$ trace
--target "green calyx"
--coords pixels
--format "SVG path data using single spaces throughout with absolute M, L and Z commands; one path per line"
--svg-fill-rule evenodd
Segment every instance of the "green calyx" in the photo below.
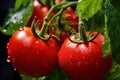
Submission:
M 93 40 L 98 36 L 99 32 L 99 30 L 96 35 L 93 36 L 93 34 L 92 36 L 93 32 L 91 32 L 88 34 L 86 34 L 86 31 L 84 25 L 82 21 L 81 14 L 79 14 L 79 18 L 78 29 L 78 34 L 77 32 L 74 36 L 77 38 L 74 40 L 72 40 L 69 36 L 69 40 L 74 43 L 85 43 L 89 42 Z
M 89 34 L 86 34 L 86 31 L 83 25 L 83 24 L 80 25 L 82 25 L 79 29 L 79 32 L 73 36 L 77 37 L 75 38 L 77 39 L 73 40 L 69 37 L 69 40 L 74 43 L 85 43 L 89 42 L 93 40 L 98 36 L 99 32 L 98 32 L 93 36 L 92 34 L 94 33 L 90 32 Z
M 36 16 L 33 21 L 31 26 L 32 30 L 32 31 L 34 35 L 35 36 L 41 39 L 46 40 L 50 39 L 51 35 L 39 35 L 38 25 L 39 21 L 35 22 Z

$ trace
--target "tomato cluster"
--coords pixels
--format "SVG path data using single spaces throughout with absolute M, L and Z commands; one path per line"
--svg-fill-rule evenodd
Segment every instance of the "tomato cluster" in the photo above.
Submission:
M 48 40 L 44 40 L 40 38 L 38 33 L 37 37 L 32 31 L 31 26 L 32 21 L 36 15 L 36 21 L 40 20 L 39 21 L 39 30 L 41 30 L 45 16 L 46 16 L 50 9 L 50 7 L 46 6 L 44 6 L 41 4 L 36 0 L 34 0 L 34 6 L 33 13 L 27 25 L 29 27 L 25 27 L 21 29 L 20 29 L 14 33 L 10 39 L 8 45 L 7 43 L 8 55 L 8 59 L 19 72 L 19 73 L 30 76 L 37 77 L 46 76 L 50 74 L 56 67 L 58 65 L 59 65 L 61 69 L 70 79 L 75 80 L 100 80 L 108 73 L 111 68 L 112 64 L 112 59 L 111 55 L 108 55 L 105 59 L 102 55 L 102 45 L 104 41 L 104 37 L 103 35 L 99 33 L 93 40 L 81 43 L 76 43 L 70 40 L 66 31 L 62 29 L 61 30 L 60 35 L 58 36 L 60 40 L 57 41 L 57 40 L 52 37 L 51 36 Z M 64 19 L 63 21 L 75 22 L 76 24 L 68 24 L 69 26 L 77 32 L 78 32 L 78 17 L 75 13 L 75 11 L 70 7 L 68 7 L 63 13 Z M 71 39 L 73 40 L 77 40 L 75 36 L 76 35 L 73 35 L 69 34 Z M 42 38 L 45 38 L 45 36 L 48 36 L 48 33 L 44 34 L 46 35 L 42 35 Z M 96 36 L 96 32 L 94 32 L 92 36 Z M 56 3 L 62 2 L 60 1 L 56 0 Z M 57 13 L 53 12 L 53 16 Z M 57 33 L 53 34 L 56 35 L 56 34 Z

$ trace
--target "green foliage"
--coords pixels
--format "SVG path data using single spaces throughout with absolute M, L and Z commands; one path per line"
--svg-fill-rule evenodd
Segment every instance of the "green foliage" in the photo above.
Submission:
M 27 7 L 31 2 L 31 0 L 16 0 L 15 6 L 14 10 L 17 11 L 20 9 Z M 32 1 L 33 1 L 34 0 L 32 0 Z
M 81 0 L 83 1 L 79 0 L 80 1 L 77 7 L 77 12 L 79 15 L 80 11 L 82 13 L 82 17 L 87 20 L 92 17 L 95 15 L 93 14 L 95 14 L 99 11 L 101 10 L 103 4 L 103 0 Z
M 63 73 L 59 67 L 58 67 L 48 76 L 47 76 L 45 80 L 68 80 L 67 76 Z
M 85 23 L 87 30 L 89 30 L 93 31 L 98 30 L 102 33 L 104 33 L 105 37 L 105 41 L 103 47 L 103 54 L 105 54 L 106 55 L 111 53 L 115 62 L 119 63 L 119 64 L 114 64 L 110 72 L 103 80 L 119 80 L 120 78 L 120 49 L 119 50 L 120 42 L 120 7 L 120 0 L 105 0 L 109 2 L 105 5 L 104 4 L 104 0 L 83 0 L 78 0 L 80 1 L 78 5 L 77 6 L 77 14 L 82 13 L 82 17 Z M 1 28 L 0 26 L 0 30 L 3 34 L 7 35 L 11 35 L 17 30 L 22 27 L 26 26 L 27 23 L 32 13 L 33 9 L 33 1 L 35 0 L 16 0 L 16 3 L 14 9 L 12 9 L 6 18 L 4 25 Z M 68 78 L 63 74 L 59 68 L 58 67 L 55 71 L 48 76 L 36 79 L 36 78 L 26 76 L 22 76 L 22 80 L 68 80 Z M 103 9 L 103 4 L 105 7 L 104 11 Z M 42 0 L 44 1 L 46 1 L 46 0 Z
M 0 28 L 0 30 L 3 34 L 7 35 L 11 35 L 12 34 L 17 30 L 22 27 L 26 26 L 27 23 L 32 13 L 33 7 L 33 1 L 35 0 L 16 0 L 15 8 L 12 10 L 11 11 L 6 18 L 6 20 L 2 28 Z
M 108 35 L 110 39 L 111 49 L 113 58 L 116 62 L 120 64 L 120 48 L 119 50 L 120 46 L 120 12 L 119 12 L 120 7 L 118 5 L 117 7 L 119 7 L 119 8 L 116 8 L 116 6 L 117 4 L 116 0 L 114 4 L 116 4 L 116 5 L 111 5 L 114 3 L 110 4 L 112 3 L 108 3 L 106 12 L 107 14 L 108 20 L 107 25 Z M 119 4 L 119 1 L 118 2 Z
M 41 77 L 37 78 L 28 76 L 22 75 L 22 80 L 45 80 L 46 77 Z
M 81 11 L 82 14 L 82 17 L 85 22 L 87 26 L 87 30 L 90 30 L 95 31 L 96 29 L 100 31 L 105 35 L 105 39 L 103 47 L 103 52 L 104 56 L 106 56 L 111 53 L 113 57 L 114 60 L 120 64 L 120 52 L 119 48 L 120 42 L 119 36 L 120 38 L 120 4 L 119 6 L 120 2 L 119 0 L 105 0 L 107 2 L 104 2 L 104 0 L 81 0 L 83 1 L 80 1 L 78 6 L 77 7 L 77 11 L 78 15 Z
M 110 0 L 111 3 L 118 12 L 120 13 L 120 0 Z
M 59 67 L 58 65 L 57 67 L 50 75 L 42 77 L 38 77 L 38 78 L 28 76 L 22 75 L 22 80 L 69 80 L 65 74 L 63 73 Z
M 114 63 L 112 68 L 109 73 L 103 80 L 119 80 L 120 78 L 120 65 L 116 63 Z

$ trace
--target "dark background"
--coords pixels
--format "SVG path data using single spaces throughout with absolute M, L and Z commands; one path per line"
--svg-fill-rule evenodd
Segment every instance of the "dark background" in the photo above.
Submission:
M 8 13 L 9 9 L 14 7 L 15 0 L 0 0 L 0 25 L 1 27 L 4 23 L 4 20 L 6 16 Z M 0 34 L 0 61 L 6 60 L 5 59 L 7 56 L 7 52 L 5 51 L 7 51 L 5 46 L 8 40 L 9 36 L 6 36 L 1 33 Z
M 10 37 L 11 36 L 3 35 L 0 31 L 0 80 L 21 80 L 21 78 L 18 72 L 19 71 L 16 71 L 12 65 L 11 64 L 11 63 L 6 61 L 7 56 L 7 52 L 6 45 Z M 11 7 L 12 9 L 14 6 L 15 0 L 0 0 L 0 25 L 1 27 L 4 23 L 4 20 L 8 13 Z
M 4 21 L 4 17 L 5 18 L 7 14 L 9 9 L 14 7 L 15 0 L 0 0 L 0 26 L 2 26 Z

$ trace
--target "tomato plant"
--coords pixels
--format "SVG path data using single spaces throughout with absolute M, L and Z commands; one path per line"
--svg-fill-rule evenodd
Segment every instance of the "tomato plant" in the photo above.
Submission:
M 63 17 L 65 17 L 65 22 L 69 23 L 67 25 L 67 26 L 73 28 L 77 33 L 78 31 L 78 16 L 77 15 L 71 7 L 68 7 L 63 13 Z M 59 43 L 57 43 L 61 46 L 64 41 L 68 36 L 68 35 L 72 34 L 66 31 L 67 30 L 62 30 L 59 37 L 60 39 Z M 60 27 L 62 27 L 61 25 Z M 64 25 L 64 22 L 63 23 Z M 66 26 L 66 25 L 65 24 L 65 26 Z
M 0 80 L 8 79 L 15 79 L 20 80 L 57 80 L 92 80 L 120 80 L 120 50 L 119 52 L 120 38 L 119 40 L 120 32 L 119 28 L 120 24 L 120 8 L 119 4 L 120 4 L 119 0 L 16 0 L 16 2 L 13 9 L 11 9 L 8 15 L 5 20 L 4 24 L 0 26 L 0 76 Z M 19 74 L 15 71 L 18 70 Z M 4 14 L 1 8 L 0 10 Z M 83 25 L 85 27 L 79 27 Z M 83 22 L 85 24 L 80 24 Z M 23 26 L 28 26 L 28 28 Z M 7 49 L 5 48 L 7 44 Z M 6 60 L 7 56 L 9 58 Z M 8 55 L 6 54 L 8 51 Z M 7 78 L 7 74 L 9 74 L 8 76 Z M 31 26 L 32 23 L 32 28 Z M 58 63 L 59 60 L 59 65 Z M 57 69 L 56 67 L 57 64 Z
M 39 25 L 38 23 L 40 29 L 42 27 L 44 18 L 47 14 L 49 10 L 49 7 L 41 4 L 37 1 L 39 0 L 34 0 L 33 11 L 32 15 L 27 25 L 27 26 L 31 26 L 31 24 L 34 18 L 36 17 L 36 21 L 39 21 Z M 66 21 L 64 22 L 68 21 L 69 26 L 73 28 L 77 31 L 79 30 L 77 30 L 78 26 L 77 21 L 78 23 L 78 17 L 74 11 L 71 7 L 69 7 L 64 11 L 63 16 L 65 19 L 64 21 Z M 67 39 L 67 32 L 66 34 L 64 30 L 63 32 L 61 31 L 59 44 L 61 45 L 63 42 L 66 37 Z M 62 0 L 55 0 L 55 2 L 59 4 L 60 2 L 61 4 Z M 55 16 L 55 11 L 54 11 L 51 13 L 53 17 L 54 14 Z M 53 32 L 56 34 L 57 34 L 57 32 Z M 52 30 L 51 31 L 52 33 Z
M 99 34 L 93 41 L 82 43 L 74 43 L 72 42 L 68 39 L 66 39 L 64 43 L 63 43 L 61 48 L 59 52 L 58 51 L 58 56 L 59 64 L 62 69 L 66 74 L 67 75 L 74 80 L 101 80 L 107 73 L 108 75 L 108 73 L 112 66 L 112 58 L 109 54 L 109 56 L 105 58 L 103 58 L 102 53 L 102 45 L 104 40 L 104 36 L 101 34 Z M 74 37 L 72 34 L 71 39 L 75 39 L 75 35 Z M 92 34 L 95 35 L 95 34 L 96 33 Z
M 44 41 L 34 36 L 31 30 L 31 28 L 26 28 L 28 27 L 24 28 L 20 30 L 19 30 L 15 33 L 13 35 L 10 39 L 10 40 L 7 46 L 8 50 L 8 53 L 10 61 L 12 62 L 14 66 L 21 74 L 25 74 L 26 75 L 38 77 L 41 76 L 45 76 L 52 72 L 55 68 L 57 64 L 57 55 L 56 55 L 58 51 L 58 46 L 56 42 L 52 39 L 47 40 L 49 41 Z
M 47 6 L 45 6 L 39 3 L 38 0 L 34 0 L 33 9 L 32 15 L 31 16 L 27 24 L 27 26 L 29 26 L 30 27 L 32 22 L 35 17 L 36 17 L 36 21 L 39 21 L 39 28 L 43 27 L 42 26 L 44 17 L 45 17 L 49 10 L 49 7 Z

